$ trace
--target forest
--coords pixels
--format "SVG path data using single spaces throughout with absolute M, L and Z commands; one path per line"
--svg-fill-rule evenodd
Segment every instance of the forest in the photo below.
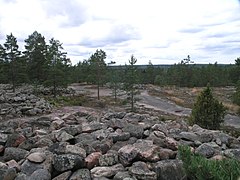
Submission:
M 0 83 L 7 83 L 12 84 L 14 90 L 16 86 L 23 83 L 32 84 L 40 84 L 46 86 L 50 86 L 56 89 L 57 87 L 66 86 L 71 83 L 87 83 L 103 85 L 108 82 L 115 82 L 122 83 L 130 79 L 127 76 L 129 69 L 127 64 L 123 66 L 116 66 L 110 63 L 110 65 L 105 62 L 107 55 L 107 53 L 100 49 L 95 52 L 86 60 L 79 61 L 76 65 L 72 65 L 70 60 L 67 56 L 67 52 L 65 52 L 60 41 L 53 38 L 51 38 L 49 42 L 46 42 L 45 37 L 38 32 L 35 31 L 25 39 L 24 51 L 19 50 L 17 39 L 12 33 L 6 36 L 6 40 L 4 44 L 0 44 Z M 135 82 L 139 84 L 153 84 L 163 86 L 196 87 L 204 87 L 209 83 L 212 87 L 227 86 L 236 86 L 240 78 L 240 58 L 236 58 L 235 64 L 224 65 L 215 63 L 213 64 L 201 65 L 192 63 L 189 54 L 186 59 L 181 60 L 173 65 L 163 68 L 153 65 L 149 60 L 149 64 L 141 68 L 135 64 Z

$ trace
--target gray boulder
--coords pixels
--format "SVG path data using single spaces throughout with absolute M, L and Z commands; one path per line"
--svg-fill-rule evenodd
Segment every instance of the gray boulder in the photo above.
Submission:
M 89 170 L 87 169 L 80 169 L 74 172 L 73 173 L 69 179 L 70 180 L 91 180 L 91 175 Z
M 21 172 L 27 175 L 28 176 L 29 176 L 35 171 L 39 169 L 43 169 L 44 168 L 43 164 L 35 163 L 31 162 L 27 160 L 25 160 L 21 166 Z
M 23 173 L 18 173 L 15 179 L 13 180 L 27 180 L 27 175 Z
M 17 175 L 16 169 L 14 168 L 9 168 L 6 166 L 2 166 L 0 163 L 0 179 L 5 180 L 14 180 Z
M 156 180 L 157 178 L 157 174 L 154 172 L 149 170 L 149 169 L 146 163 L 139 161 L 134 163 L 133 164 L 130 168 L 129 166 L 129 171 L 131 175 L 135 176 L 138 180 Z
M 154 165 L 156 174 L 157 174 L 157 179 L 166 180 L 182 180 L 186 179 L 186 174 L 184 173 L 183 164 L 181 160 L 175 159 L 177 160 L 163 160 L 158 162 Z
M 228 149 L 224 151 L 224 155 L 231 158 L 236 158 L 239 162 L 240 160 L 240 149 Z
M 49 172 L 45 169 L 39 169 L 35 171 L 30 175 L 31 176 L 27 179 L 31 179 L 34 180 L 32 179 L 37 180 L 51 180 L 51 176 L 50 172 Z
M 137 137 L 135 138 L 141 139 L 143 137 L 143 133 L 144 131 L 143 127 L 142 127 L 138 125 L 131 124 L 127 124 L 123 129 L 124 133 L 125 132 L 131 133 L 129 134 L 133 137 Z
M 198 137 L 195 133 L 191 132 L 181 132 L 179 135 L 181 139 L 194 142 L 194 141 L 198 140 Z
M 56 170 L 60 172 L 62 172 L 73 169 L 78 169 L 84 167 L 85 163 L 84 162 L 83 156 L 82 158 L 80 155 L 68 154 L 65 154 L 61 155 L 55 155 L 53 161 L 53 165 Z
M 4 155 L 3 157 L 5 161 L 8 161 L 14 159 L 16 161 L 20 161 L 20 160 L 25 158 L 28 153 L 28 151 L 23 149 L 12 147 L 7 147 L 5 150 Z
M 122 171 L 124 172 L 119 172 L 115 175 L 113 179 L 116 180 L 137 180 L 137 179 L 132 177 L 129 173 L 128 171 Z
M 124 168 L 122 164 L 117 164 L 113 166 L 103 167 L 95 167 L 92 169 L 91 170 L 91 176 L 94 178 L 109 177 L 111 177 L 117 174 L 117 172 L 124 171 Z
M 109 119 L 108 123 L 107 121 L 108 126 L 113 128 L 114 129 L 118 129 L 118 128 L 122 129 L 127 123 L 127 121 L 123 119 L 118 119 L 112 118 L 114 119 Z
M 124 132 L 120 129 L 117 129 L 115 132 L 111 133 L 110 133 L 108 137 L 113 139 L 113 143 L 117 142 L 118 141 L 125 141 L 129 139 L 130 137 L 130 133 L 128 132 Z
M 161 122 L 158 124 L 153 125 L 151 129 L 154 131 L 158 131 L 163 132 L 166 136 L 168 133 L 167 124 L 163 122 Z
M 120 148 L 118 152 L 119 160 L 121 163 L 122 164 L 125 166 L 127 166 L 131 164 L 136 157 L 137 157 L 138 153 L 137 149 L 132 145 L 128 144 L 130 145 L 127 145 L 121 148 L 121 150 Z
M 219 153 L 220 148 L 217 144 L 213 142 L 214 143 L 205 143 L 201 145 L 197 148 L 195 149 L 195 153 L 202 155 L 208 158 L 210 158 L 217 154 L 218 153 Z
M 8 136 L 8 134 L 0 133 L 0 145 L 5 145 L 6 141 L 7 142 L 9 134 Z
M 114 165 L 118 163 L 118 152 L 116 151 L 110 151 L 112 150 L 109 151 L 105 154 L 101 156 L 100 155 L 99 161 L 99 165 L 102 166 L 110 166 Z
M 160 151 L 160 147 L 156 145 L 153 144 L 153 141 L 149 140 L 142 140 L 138 139 L 136 143 L 133 144 L 137 152 L 137 159 L 144 161 L 155 162 L 159 161 L 160 159 L 159 153 Z
M 72 172 L 71 171 L 67 171 L 53 178 L 52 180 L 64 180 L 69 179 L 70 175 L 71 177 Z

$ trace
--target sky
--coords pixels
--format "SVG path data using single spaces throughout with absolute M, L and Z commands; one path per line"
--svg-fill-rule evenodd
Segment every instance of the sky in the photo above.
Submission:
M 63 47 L 71 60 L 72 65 L 89 58 L 97 49 L 101 49 L 107 53 L 106 63 L 114 61 L 119 65 L 123 65 L 127 64 L 132 54 L 137 58 L 137 64 L 148 64 L 150 60 L 152 64 L 171 64 L 178 63 L 189 55 L 194 63 L 201 64 L 211 63 L 228 64 L 234 64 L 237 57 L 240 57 L 240 4 L 239 0 L 0 0 L 0 44 L 4 43 L 8 34 L 12 33 L 16 37 L 21 50 L 24 50 L 24 40 L 36 30 L 45 37 L 47 42 L 53 37 L 63 43 Z

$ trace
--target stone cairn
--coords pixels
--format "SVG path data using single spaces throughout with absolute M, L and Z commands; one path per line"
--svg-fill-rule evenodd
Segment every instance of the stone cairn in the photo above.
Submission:
M 1 123 L 0 130 L 0 179 L 13 180 L 51 180 L 106 180 L 110 179 L 119 180 L 169 180 L 186 179 L 182 162 L 178 157 L 178 145 L 186 145 L 191 146 L 192 150 L 210 159 L 220 159 L 226 157 L 234 157 L 240 160 L 240 140 L 220 131 L 215 131 L 203 129 L 197 125 L 189 127 L 184 120 L 172 121 L 162 121 L 157 117 L 151 116 L 147 114 L 141 114 L 121 112 L 99 112 L 93 109 L 80 109 L 77 112 L 70 113 L 52 116 L 45 116 L 19 121 L 12 119 Z

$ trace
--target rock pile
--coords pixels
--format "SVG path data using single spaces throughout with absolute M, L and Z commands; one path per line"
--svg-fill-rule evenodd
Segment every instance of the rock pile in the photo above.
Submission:
M 92 111 L 80 110 L 78 112 L 51 117 L 43 116 L 35 119 L 18 122 L 13 120 L 7 121 L 1 124 L 0 143 L 0 179 L 17 180 L 64 180 L 68 179 L 73 180 L 106 180 L 110 179 L 119 180 L 169 180 L 186 179 L 181 162 L 178 158 L 177 151 L 180 144 L 190 145 L 194 151 L 209 158 L 221 158 L 224 156 L 234 156 L 240 160 L 240 140 L 219 131 L 212 131 L 203 129 L 196 125 L 189 127 L 183 120 L 162 122 L 157 117 L 153 117 L 147 114 L 139 114 L 120 112 L 116 112 L 97 113 Z
M 14 93 L 6 92 L 0 92 L 0 119 L 9 119 L 15 117 L 20 117 L 24 115 L 34 115 L 43 114 L 51 111 L 52 108 L 50 104 L 42 98 L 40 98 L 32 94 L 19 92 Z

